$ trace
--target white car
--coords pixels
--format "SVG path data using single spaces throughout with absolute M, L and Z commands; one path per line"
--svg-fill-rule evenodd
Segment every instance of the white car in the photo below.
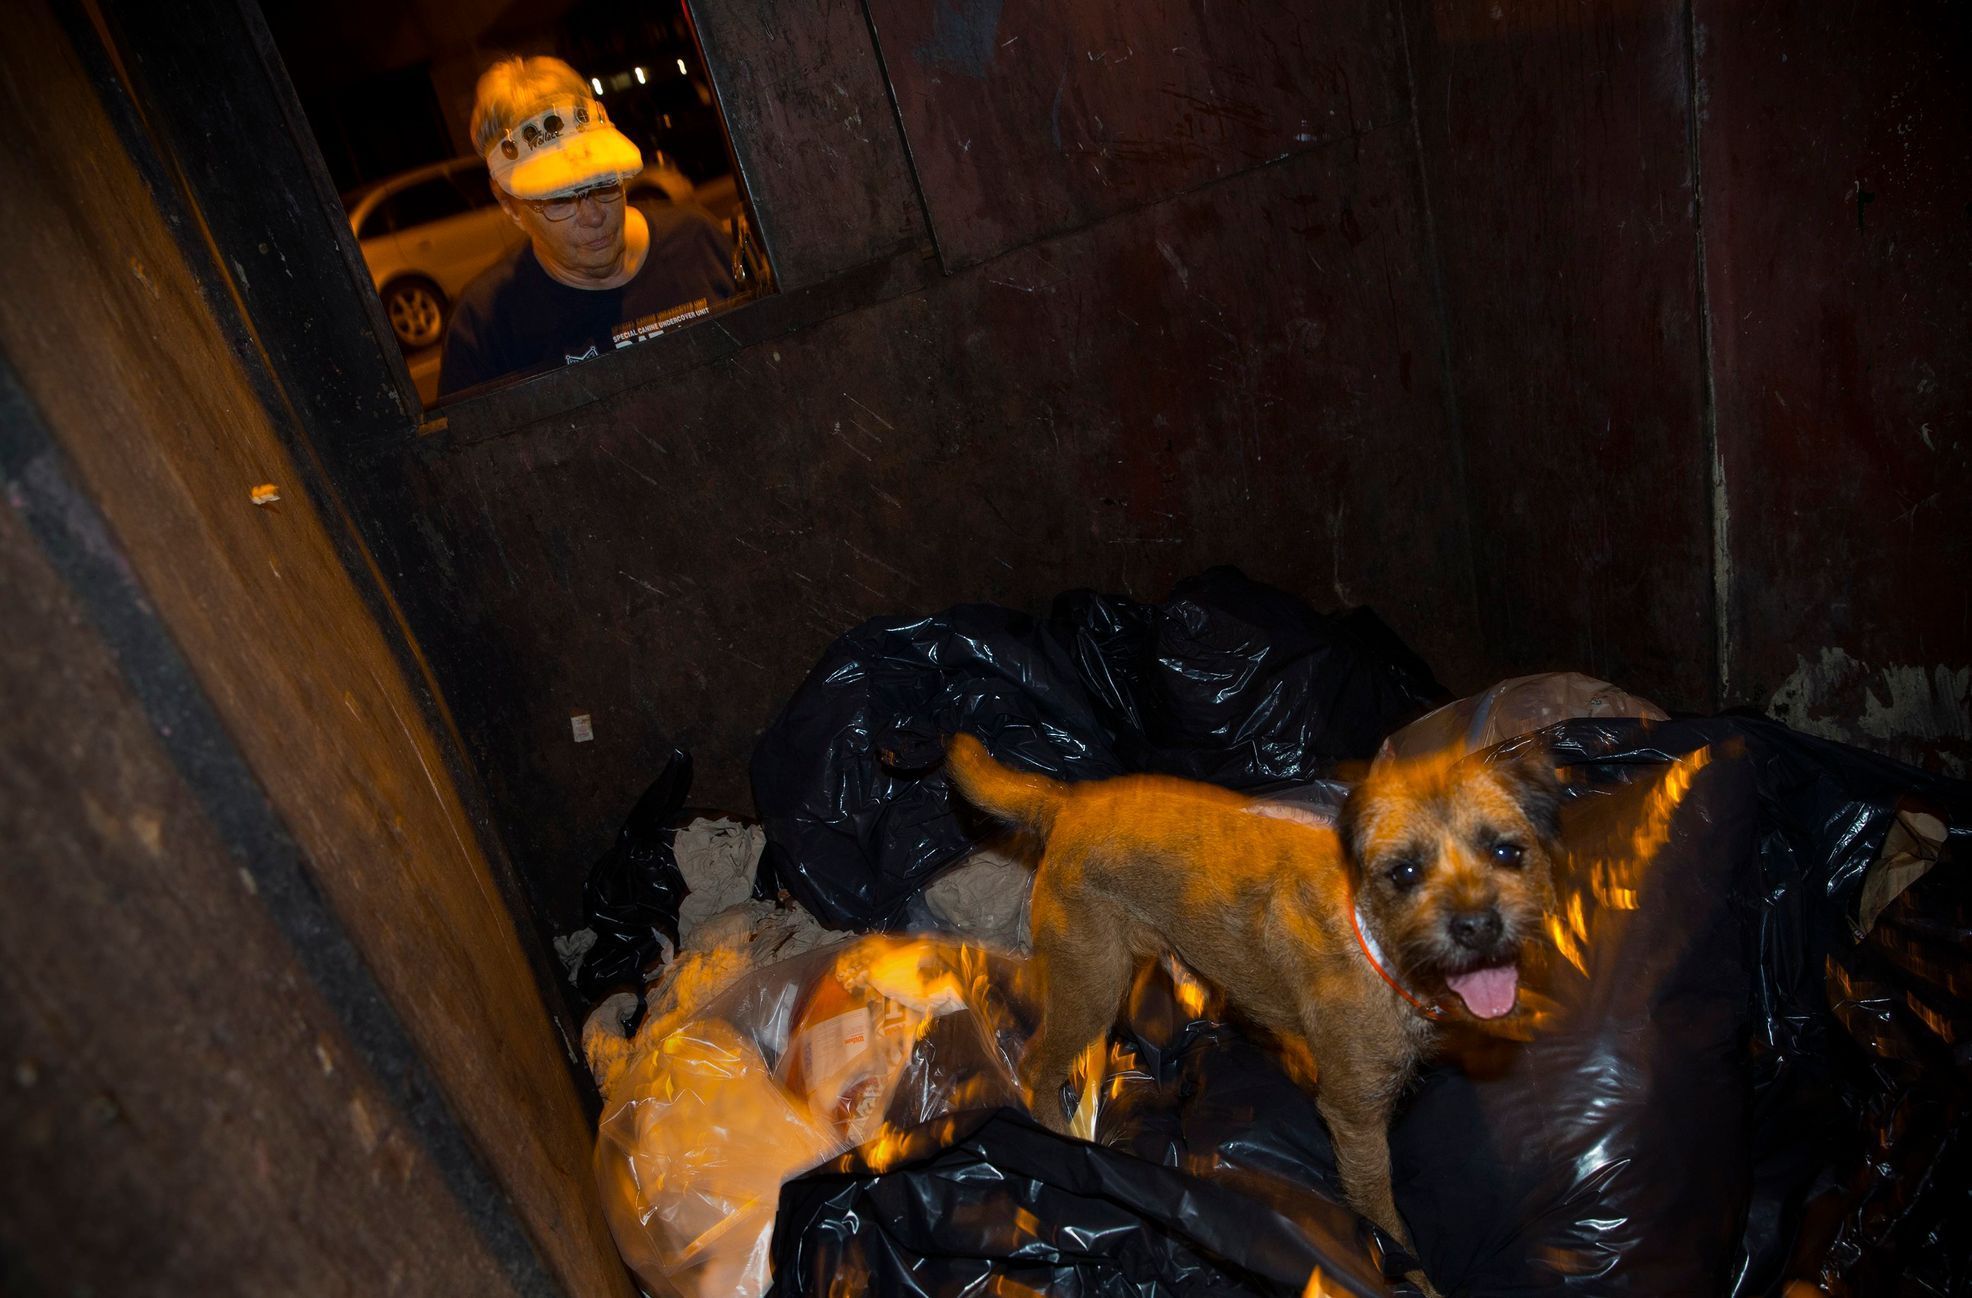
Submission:
M 494 199 L 484 161 L 469 156 L 399 174 L 351 197 L 349 220 L 395 336 L 405 351 L 414 352 L 439 344 L 453 302 L 470 281 L 525 240 L 525 236 Z M 691 200 L 692 182 L 661 157 L 628 185 L 633 197 L 646 193 L 663 193 L 675 201 Z
M 396 338 L 408 353 L 440 342 L 451 304 L 471 280 L 525 240 L 525 236 L 494 199 L 483 160 L 462 158 L 397 175 L 360 194 L 350 209 L 350 223 Z

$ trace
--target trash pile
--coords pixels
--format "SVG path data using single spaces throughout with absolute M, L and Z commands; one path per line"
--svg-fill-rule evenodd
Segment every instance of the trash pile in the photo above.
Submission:
M 1965 974 L 1972 937 L 1972 787 L 1755 718 L 1674 718 L 1611 685 L 1568 674 L 1521 678 L 1456 702 L 1367 614 L 1327 618 L 1223 568 L 1192 580 L 1156 607 L 1077 591 L 1040 621 L 981 606 L 858 628 L 836 644 L 764 736 L 754 767 L 762 824 L 707 818 L 676 824 L 690 764 L 674 760 L 592 878 L 594 944 L 578 954 L 577 984 L 600 1001 L 584 1042 L 605 1099 L 595 1164 L 619 1247 L 650 1294 L 961 1292 L 1399 1294 L 1412 1261 L 1345 1207 L 1313 1098 L 1174 961 L 1145 969 L 1106 1048 L 1086 1059 L 1078 1140 L 1053 1135 L 1027 1117 L 1013 1079 L 1033 1021 L 1021 968 L 1028 866 L 956 804 L 936 766 L 942 735 L 969 729 L 1002 761 L 1068 779 L 1156 769 L 1244 788 L 1279 814 L 1324 818 L 1339 802 L 1350 763 L 1449 745 L 1497 761 L 1537 744 L 1565 781 L 1560 905 L 1522 978 L 1529 1022 L 1513 1039 L 1460 1029 L 1402 1102 L 1391 1133 L 1396 1196 L 1424 1268 L 1440 1291 L 1760 1295 L 1803 1281 L 1828 1294 L 1967 1292 L 1972 1278 L 1972 1197 Z

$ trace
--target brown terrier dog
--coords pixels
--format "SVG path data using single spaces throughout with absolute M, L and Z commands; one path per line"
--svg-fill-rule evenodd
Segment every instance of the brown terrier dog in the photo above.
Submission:
M 1316 1104 L 1331 1134 L 1340 1176 L 1353 1207 L 1409 1246 L 1391 1194 L 1388 1125 L 1394 1104 L 1444 1016 L 1500 1019 L 1516 1006 L 1518 953 L 1551 903 L 1550 873 L 1558 829 L 1559 787 L 1551 768 L 1536 760 L 1494 765 L 1438 759 L 1380 765 L 1349 795 L 1335 830 L 1276 814 L 1279 809 L 1212 785 L 1153 775 L 1068 784 L 1002 767 L 968 734 L 949 743 L 946 767 L 966 800 L 1044 841 L 1033 892 L 1032 933 L 1043 1015 L 1020 1069 L 1036 1115 L 1057 1132 L 1068 1130 L 1060 1099 L 1076 1059 L 1114 1023 L 1139 963 L 1170 951 L 1224 992 L 1234 1008 L 1288 1044 L 1305 1047 L 1317 1071 Z

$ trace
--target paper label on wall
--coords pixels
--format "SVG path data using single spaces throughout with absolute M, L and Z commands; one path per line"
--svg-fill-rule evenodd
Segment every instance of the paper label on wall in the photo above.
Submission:
M 581 743 L 593 740 L 593 730 L 591 716 L 587 714 L 577 714 L 571 716 L 570 721 L 574 742 Z

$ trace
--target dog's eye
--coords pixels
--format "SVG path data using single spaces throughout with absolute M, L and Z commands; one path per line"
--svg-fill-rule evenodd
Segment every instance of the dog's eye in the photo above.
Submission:
M 1503 840 L 1494 844 L 1491 850 L 1491 856 L 1496 863 L 1505 866 L 1519 866 L 1524 859 L 1525 849 L 1520 845 L 1510 841 Z
M 1405 860 L 1395 863 L 1387 869 L 1386 876 L 1393 885 L 1400 890 L 1407 891 L 1415 887 L 1421 880 L 1423 872 L 1422 868 L 1417 862 Z

